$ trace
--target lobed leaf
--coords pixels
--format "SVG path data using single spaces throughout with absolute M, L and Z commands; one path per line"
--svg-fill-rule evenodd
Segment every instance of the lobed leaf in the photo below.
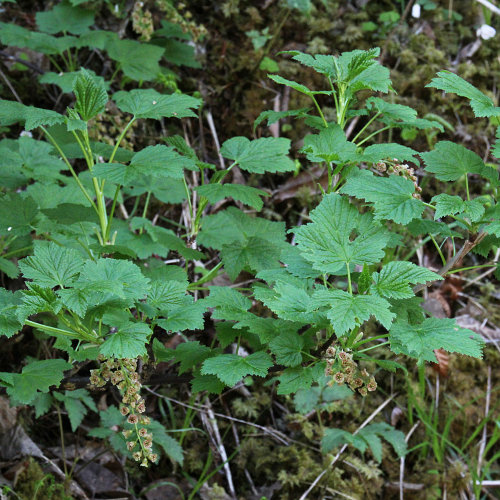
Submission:
M 224 142 L 220 151 L 223 156 L 232 160 L 242 169 L 251 173 L 282 172 L 292 171 L 296 168 L 294 162 L 287 156 L 290 148 L 290 140 L 283 138 L 262 138 L 251 141 L 244 137 L 234 137 Z
M 441 318 L 427 318 L 421 324 L 413 325 L 399 321 L 394 324 L 389 333 L 389 339 L 391 346 L 391 350 L 397 354 L 405 354 L 421 361 L 427 361 L 438 362 L 433 350 L 442 349 L 451 352 L 455 352 L 478 358 L 482 358 L 482 350 L 484 342 L 481 336 L 469 330 L 458 327 L 453 319 Z
M 113 99 L 120 110 L 132 114 L 137 118 L 144 118 L 157 119 L 175 117 L 179 118 L 188 117 L 197 117 L 193 110 L 198 108 L 201 104 L 200 100 L 193 97 L 182 94 L 175 94 L 167 95 L 161 94 L 153 89 L 135 89 L 131 91 L 120 91 L 113 94 Z
M 201 369 L 202 374 L 209 374 L 216 375 L 218 379 L 228 386 L 232 387 L 245 376 L 252 375 L 263 377 L 267 375 L 268 369 L 274 364 L 267 353 L 261 351 L 252 354 L 246 357 L 239 356 L 235 354 L 223 354 L 205 360 Z
M 370 171 L 363 170 L 357 175 L 349 177 L 340 192 L 363 199 L 373 204 L 375 220 L 392 220 L 397 223 L 408 224 L 412 219 L 420 218 L 425 208 L 424 203 L 420 200 L 413 197 L 415 190 L 414 183 L 410 180 L 396 175 L 392 175 L 388 177 L 380 177 L 374 176 Z
M 448 71 L 442 71 L 437 73 L 437 77 L 433 78 L 431 82 L 425 87 L 433 87 L 448 92 L 454 93 L 460 96 L 465 97 L 470 100 L 470 104 L 476 117 L 487 117 L 500 115 L 500 107 L 495 107 L 492 100 L 471 84 L 457 75 Z
M 375 223 L 371 215 L 367 214 L 360 214 L 356 208 L 349 203 L 348 199 L 334 192 L 325 196 L 316 209 L 311 212 L 310 217 L 313 222 L 293 230 L 302 255 L 307 260 L 312 263 L 314 268 L 324 273 L 336 273 L 341 272 L 345 265 L 378 263 L 384 255 L 383 249 L 389 244 L 390 235 L 383 227 Z

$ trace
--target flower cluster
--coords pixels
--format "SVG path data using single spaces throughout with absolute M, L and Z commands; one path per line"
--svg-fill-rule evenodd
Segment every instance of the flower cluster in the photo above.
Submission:
M 416 192 L 413 195 L 414 198 L 420 198 L 421 196 L 422 188 L 418 184 L 418 180 L 416 175 L 414 169 L 405 164 L 400 162 L 396 157 L 391 160 L 381 161 L 376 164 L 376 168 L 379 172 L 383 173 L 387 172 L 389 174 L 398 175 L 412 181 L 414 184 Z
M 152 452 L 153 436 L 144 426 L 150 424 L 150 418 L 142 414 L 146 411 L 145 400 L 140 396 L 141 385 L 139 375 L 137 371 L 137 359 L 105 360 L 101 358 L 102 363 L 99 369 L 91 370 L 90 383 L 96 387 L 102 387 L 109 381 L 116 386 L 122 395 L 122 403 L 119 410 L 123 416 L 127 416 L 127 422 L 134 427 L 121 432 L 127 440 L 127 448 L 133 455 L 134 460 L 141 463 L 141 465 L 147 467 L 150 462 L 156 462 L 158 458 L 156 454 Z
M 342 350 L 337 352 L 335 348 L 331 346 L 325 352 L 327 366 L 325 370 L 325 375 L 333 377 L 328 385 L 335 383 L 339 385 L 346 383 L 352 391 L 357 391 L 364 397 L 368 392 L 372 392 L 376 390 L 377 384 L 374 377 L 369 374 L 366 369 L 360 369 L 357 363 L 353 359 L 352 354 L 346 352 Z
M 138 0 L 134 5 L 132 15 L 133 30 L 141 36 L 141 40 L 149 41 L 154 31 L 154 27 L 152 15 L 150 11 L 144 8 L 144 2 Z

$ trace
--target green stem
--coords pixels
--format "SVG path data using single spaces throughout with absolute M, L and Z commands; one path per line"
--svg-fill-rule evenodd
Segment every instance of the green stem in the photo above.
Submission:
M 32 247 L 33 246 L 28 246 L 19 249 L 13 250 L 2 255 L 2 258 L 8 259 L 9 258 L 12 256 L 16 255 L 18 253 L 26 251 L 31 249 Z
M 311 97 L 315 105 L 322 120 L 325 127 L 326 129 L 328 126 L 328 124 L 318 103 L 315 97 L 311 95 Z
M 209 271 L 206 275 L 201 278 L 197 282 L 191 283 L 188 285 L 187 289 L 190 290 L 194 288 L 194 287 L 198 287 L 214 278 L 217 274 L 220 268 L 222 267 L 223 263 L 219 262 L 216 266 Z
M 467 200 L 470 201 L 469 185 L 468 180 L 468 175 L 466 172 L 465 176 L 465 180 L 466 192 Z
M 49 140 L 56 149 L 67 166 L 80 189 L 89 202 L 98 215 L 98 208 L 81 182 L 78 177 L 72 166 L 64 153 L 60 147 L 52 136 L 45 127 L 42 126 L 40 127 Z
M 24 324 L 36 328 L 51 334 L 61 335 L 75 339 L 81 340 L 85 340 L 82 335 L 77 333 L 46 325 L 31 321 L 32 320 L 24 320 Z
M 81 140 L 78 135 L 76 131 L 73 130 L 72 133 L 76 140 L 80 148 L 84 155 L 87 165 L 89 165 L 91 161 L 88 151 L 86 147 Z
M 443 266 L 447 265 L 446 264 L 446 260 L 437 242 L 434 237 L 431 234 L 429 235 L 442 261 Z
M 356 351 L 360 353 L 366 352 L 373 349 L 387 345 L 391 342 L 387 341 L 373 346 L 371 346 L 362 350 Z
M 64 435 L 62 421 L 61 413 L 60 409 L 59 404 L 56 403 L 56 410 L 57 410 L 59 426 L 61 443 L 61 447 L 63 466 L 66 479 L 67 478 L 69 478 L 68 473 L 66 462 L 66 456 L 64 439 Z
M 351 296 L 353 294 L 352 289 L 351 275 L 350 272 L 349 263 L 347 263 L 346 266 L 347 271 L 348 287 L 348 291 Z
M 361 340 L 355 344 L 356 345 L 352 347 L 357 347 L 366 343 L 370 342 L 384 338 L 387 338 L 388 334 L 383 334 L 381 335 L 380 335 Z
M 146 218 L 148 208 L 151 196 L 151 191 L 148 191 L 147 194 L 143 210 L 142 217 L 142 218 Z M 142 226 L 139 232 L 140 236 L 143 232 L 143 229 Z
M 111 155 L 109 159 L 109 163 L 113 163 L 114 159 L 120 144 L 128 130 L 132 125 L 135 122 L 136 118 L 134 115 L 133 117 L 125 127 L 118 138 Z
M 64 73 L 64 71 L 60 65 L 56 62 L 54 58 L 49 55 L 47 56 L 49 60 L 54 66 L 58 71 L 60 73 Z
M 357 144 L 357 146 L 360 146 L 372 138 L 376 135 L 390 129 L 391 127 L 392 126 L 387 126 L 380 129 L 378 130 L 367 136 L 367 137 Z
M 121 186 L 117 185 L 114 196 L 107 226 L 107 228 L 105 237 L 105 241 L 109 241 L 112 223 L 116 206 L 118 197 L 120 193 Z
M 464 271 L 483 268 L 493 268 L 497 267 L 497 264 L 483 264 L 485 265 L 480 265 L 467 267 L 456 269 L 448 271 L 445 275 L 450 274 L 452 274 Z
M 333 187 L 332 184 L 332 166 L 330 161 L 327 162 L 328 180 L 328 184 L 327 193 L 330 193 Z
M 351 142 L 355 143 L 358 138 L 369 126 L 381 113 L 382 112 L 377 112 L 363 127 L 356 135 L 352 140 Z

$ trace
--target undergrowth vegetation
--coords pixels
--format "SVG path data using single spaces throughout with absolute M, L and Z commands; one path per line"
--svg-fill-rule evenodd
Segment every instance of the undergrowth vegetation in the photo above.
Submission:
M 489 311 L 499 273 L 500 219 L 498 162 L 500 158 L 500 109 L 489 95 L 443 66 L 421 85 L 461 110 L 467 104 L 485 142 L 473 151 L 451 134 L 456 126 L 435 112 L 420 117 L 414 108 L 398 102 L 389 67 L 382 65 L 391 37 L 405 19 L 382 11 L 376 23 L 365 21 L 360 30 L 377 33 L 379 48 L 352 49 L 331 55 L 324 50 L 274 50 L 288 20 L 304 16 L 309 24 L 320 8 L 305 1 L 278 1 L 276 23 L 244 32 L 254 51 L 247 71 L 267 77 L 262 86 L 298 105 L 261 111 L 245 135 L 218 136 L 207 88 L 183 86 L 184 73 L 202 68 L 197 52 L 208 31 L 185 6 L 157 0 L 150 12 L 142 2 L 129 6 L 104 2 L 62 2 L 35 13 L 34 26 L 21 26 L 23 5 L 4 4 L 20 21 L 0 23 L 1 54 L 9 73 L 1 72 L 0 139 L 0 329 L 4 352 L 0 381 L 11 407 L 23 408 L 25 432 L 32 438 L 57 415 L 52 440 L 37 445 L 52 448 L 53 460 L 40 453 L 48 473 L 23 493 L 14 480 L 4 488 L 23 499 L 44 487 L 43 498 L 83 498 L 96 492 L 80 476 L 90 463 L 104 468 L 115 460 L 133 480 L 121 486 L 128 494 L 152 499 L 155 490 L 185 498 L 315 498 L 380 498 L 440 498 L 444 493 L 481 498 L 485 483 L 497 481 L 500 432 L 494 370 L 500 359 L 483 328 L 456 319 L 450 306 L 462 292 L 461 277 L 479 275 L 485 300 L 471 298 L 471 305 Z M 280 188 L 302 178 L 284 199 L 296 199 L 294 209 L 280 207 Z M 24 86 L 27 72 L 40 73 L 30 92 L 16 86 L 15 74 Z M 222 3 L 224 17 L 239 13 L 238 2 Z M 440 400 L 450 363 L 457 370 Z M 249 93 L 242 79 L 233 91 L 236 97 Z M 213 146 L 207 153 L 204 123 L 206 119 Z M 90 442 L 99 451 L 79 454 Z M 64 478 L 63 491 L 49 473 Z M 438 367 L 434 386 L 428 366 Z M 461 21 L 448 10 L 449 23 Z M 37 463 L 25 462 L 24 475 Z M 127 31 L 130 13 L 134 35 Z

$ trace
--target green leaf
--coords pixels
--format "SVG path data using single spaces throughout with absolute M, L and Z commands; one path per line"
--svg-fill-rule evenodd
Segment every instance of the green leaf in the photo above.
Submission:
M 387 177 L 378 177 L 366 170 L 361 170 L 358 175 L 349 177 L 340 192 L 363 199 L 373 204 L 374 210 L 375 220 L 382 220 L 387 219 L 395 221 L 397 223 L 406 224 L 416 218 L 420 218 L 425 208 L 425 206 L 422 201 L 414 198 L 415 187 L 412 181 L 408 179 L 394 175 Z
M 444 193 L 433 197 L 431 202 L 436 204 L 436 210 L 434 218 L 438 219 L 448 215 L 454 215 L 458 213 L 463 213 L 470 217 L 472 222 L 476 222 L 481 219 L 485 211 L 484 205 L 477 200 L 464 201 L 458 196 L 451 196 Z
M 163 95 L 152 89 L 136 89 L 129 92 L 123 91 L 116 92 L 112 97 L 119 109 L 125 112 L 133 114 L 137 118 L 144 118 L 157 119 L 175 117 L 180 118 L 197 116 L 193 110 L 197 109 L 201 104 L 200 100 L 193 97 L 182 94 Z
M 176 462 L 182 466 L 183 462 L 183 451 L 181 445 L 175 439 L 168 435 L 164 425 L 154 420 L 151 423 L 145 426 L 147 430 L 153 434 L 153 442 L 159 445 L 165 453 L 172 461 Z
M 418 266 L 410 262 L 398 261 L 393 261 L 385 265 L 380 272 L 373 273 L 372 278 L 375 282 L 371 287 L 371 292 L 383 297 L 389 298 L 400 299 L 410 298 L 414 296 L 413 290 L 411 289 L 410 284 L 425 283 L 431 281 L 442 280 L 443 277 L 423 267 Z
M 58 386 L 62 379 L 64 371 L 71 369 L 72 365 L 61 359 L 49 359 L 51 360 L 34 361 L 25 366 L 19 374 L 14 373 L 0 372 L 0 384 L 7 388 L 7 393 L 19 403 L 24 404 L 30 404 L 35 398 L 38 392 L 48 393 L 50 387 L 54 385 Z
M 279 267 L 279 259 L 281 251 L 285 244 L 284 223 L 272 222 L 264 219 L 249 216 L 234 207 L 230 207 L 226 210 L 204 218 L 202 229 L 197 238 L 199 244 L 220 250 L 225 270 L 233 281 L 243 269 L 250 269 L 256 271 L 273 267 Z
M 266 75 L 272 80 L 279 84 L 285 85 L 290 87 L 299 92 L 307 95 L 312 96 L 318 93 L 327 93 L 325 92 L 315 92 L 311 90 L 304 85 L 284 78 L 279 75 L 270 74 Z
M 220 151 L 223 156 L 232 160 L 242 169 L 252 173 L 279 172 L 293 171 L 295 168 L 295 163 L 287 156 L 290 148 L 290 140 L 283 138 L 273 138 L 275 137 L 262 138 L 251 141 L 245 137 L 234 137 L 224 142 Z
M 117 326 L 118 330 L 114 333 L 110 334 L 104 343 L 100 347 L 100 352 L 103 356 L 111 358 L 136 358 L 146 354 L 146 350 L 145 345 L 152 333 L 148 325 L 144 323 L 129 322 Z
M 320 321 L 321 318 L 315 311 L 311 297 L 305 289 L 292 284 L 278 281 L 272 289 L 258 285 L 254 286 L 254 296 L 264 304 L 281 318 L 290 321 L 295 321 L 304 323 Z
M 300 365 L 302 362 L 302 354 L 301 352 L 304 346 L 304 339 L 294 331 L 286 331 L 276 337 L 268 344 L 271 351 L 276 357 L 276 362 L 282 365 L 291 367 Z
M 0 40 L 6 45 L 28 48 L 36 52 L 40 52 L 46 54 L 60 54 L 71 48 L 80 46 L 80 40 L 72 36 L 66 36 L 56 37 L 43 33 L 35 32 L 14 24 L 0 23 Z
M 78 280 L 77 285 L 81 285 L 106 283 L 110 283 L 113 287 L 117 287 L 116 294 L 132 300 L 139 300 L 144 298 L 149 290 L 149 279 L 145 278 L 142 274 L 139 267 L 132 262 L 128 261 L 106 258 L 95 261 L 88 261 L 85 265 Z
M 496 130 L 496 140 L 494 145 L 491 150 L 491 153 L 495 158 L 500 159 L 500 126 L 498 126 Z
M 155 177 L 163 177 L 182 178 L 184 174 L 182 169 L 187 168 L 191 169 L 195 168 L 194 162 L 190 159 L 177 153 L 173 148 L 163 145 L 157 145 L 144 148 L 133 156 L 129 166 L 144 175 L 149 173 Z
M 187 283 L 173 280 L 169 280 L 167 281 L 153 281 L 150 288 L 147 299 L 147 304 L 158 310 L 163 310 L 168 312 L 184 306 L 190 303 L 192 299 L 189 295 L 186 295 Z
M 205 391 L 212 394 L 220 394 L 225 386 L 215 375 L 196 375 L 191 382 L 191 384 L 193 393 L 197 393 Z
M 157 325 L 169 332 L 174 332 L 188 330 L 201 330 L 204 326 L 204 314 L 206 310 L 206 304 L 202 299 L 195 302 L 192 302 L 188 304 L 169 311 L 167 319 L 162 319 L 158 320 Z
M 213 350 L 197 341 L 190 341 L 188 342 L 183 342 L 177 346 L 173 353 L 173 357 L 178 362 L 180 362 L 179 373 L 180 374 L 187 372 L 197 365 L 201 363 L 210 356 L 212 355 Z
M 3 100 L 0 100 L 0 125 L 8 125 L 19 122 L 25 122 L 25 129 L 29 131 L 43 125 L 50 126 L 56 124 L 65 122 L 65 117 L 57 112 L 31 106 L 26 106 L 21 103 Z
M 48 412 L 52 404 L 53 400 L 52 396 L 48 393 L 37 393 L 36 397 L 31 403 L 35 410 L 35 417 L 38 418 Z
M 359 430 L 356 434 L 352 434 L 344 430 L 340 429 L 329 428 L 325 429 L 321 443 L 323 452 L 326 453 L 330 452 L 335 448 L 343 444 L 350 444 L 359 450 L 364 454 L 367 444 L 377 462 L 381 462 L 382 458 L 382 444 L 380 438 L 381 436 L 390 443 L 399 457 L 403 457 L 407 451 L 407 447 L 404 433 L 395 429 L 384 422 L 369 425 Z
M 16 312 L 22 301 L 21 297 L 19 292 L 13 293 L 3 288 L 0 288 L 0 335 L 4 335 L 10 337 L 22 329 L 23 326 L 17 317 Z
M 304 367 L 301 366 L 286 368 L 278 378 L 279 384 L 277 394 L 281 395 L 285 395 L 297 392 L 299 390 L 307 390 L 311 387 L 312 383 L 318 380 L 323 375 L 325 364 L 323 363 L 319 363 L 311 367 L 312 366 Z
M 125 76 L 137 81 L 152 81 L 160 74 L 161 70 L 159 62 L 164 53 L 165 49 L 156 45 L 145 43 L 141 43 L 135 40 L 114 38 L 110 40 L 106 46 L 109 57 L 118 63 Z M 131 92 L 148 92 L 144 90 L 134 91 Z
M 30 196 L 24 197 L 17 193 L 9 193 L 4 196 L 0 195 L 0 234 L 5 235 L 22 236 L 30 233 L 33 229 L 34 222 L 38 212 L 38 206 Z
M 235 321 L 247 317 L 247 312 L 250 308 L 252 304 L 251 300 L 235 289 L 228 287 L 220 287 L 213 286 L 209 287 L 210 293 L 209 297 L 205 300 L 208 307 L 216 308 L 212 315 L 213 319 L 226 319 L 230 321 Z
M 75 109 L 80 115 L 82 120 L 86 122 L 105 110 L 105 107 L 108 101 L 108 97 L 105 86 L 102 80 L 99 80 L 86 70 L 83 67 L 74 81 L 72 89 L 76 99 Z
M 410 233 L 414 236 L 424 235 L 425 234 L 440 235 L 444 237 L 458 237 L 461 235 L 455 231 L 453 231 L 443 222 L 437 222 L 433 220 L 425 219 L 413 219 L 408 225 L 407 227 Z
M 22 136 L 17 140 L 4 140 L 0 142 L 0 168 L 7 170 L 3 185 L 13 189 L 29 183 L 28 179 L 38 180 L 44 183 L 51 183 L 60 181 L 64 182 L 68 179 L 60 173 L 66 166 L 60 159 L 53 155 L 54 149 L 50 144 L 42 141 L 38 141 L 26 136 Z M 9 184 L 8 177 L 17 178 L 17 184 Z
M 395 143 L 387 143 L 383 144 L 374 144 L 366 147 L 360 159 L 362 161 L 374 163 L 387 159 L 392 159 L 396 158 L 400 161 L 409 161 L 418 163 L 415 157 L 418 153 L 411 148 Z
M 73 432 L 75 432 L 83 420 L 83 419 L 88 412 L 86 406 L 95 412 L 99 411 L 98 410 L 93 400 L 86 389 L 77 389 L 72 391 L 65 391 L 65 394 L 54 392 L 54 398 L 61 402 L 63 402 L 69 418 L 71 426 Z
M 402 126 L 413 127 L 419 129 L 423 129 L 436 128 L 443 132 L 444 128 L 442 124 L 434 120 L 419 119 L 415 110 L 410 107 L 399 104 L 389 102 L 377 97 L 370 97 L 366 102 L 367 108 L 376 110 L 382 114 L 382 117 L 378 119 L 387 124 L 394 126 Z
M 311 5 L 311 0 L 286 0 L 287 6 L 291 9 L 296 9 L 303 13 L 307 13 L 311 10 L 312 4 Z
M 498 179 L 498 173 L 494 171 L 489 172 L 480 157 L 475 153 L 469 150 L 462 145 L 448 141 L 442 141 L 437 143 L 434 150 L 420 155 L 423 159 L 426 165 L 425 170 L 428 172 L 434 173 L 437 179 L 445 181 L 454 181 L 469 173 L 474 174 L 479 174 L 488 179 L 490 179 L 495 172 Z
M 311 161 L 316 162 L 320 162 L 324 161 L 329 162 L 347 162 L 356 158 L 356 152 L 357 146 L 353 143 L 348 141 L 343 130 L 336 124 L 330 124 L 327 129 L 322 130 L 319 134 L 309 134 L 304 139 L 304 146 L 300 151 L 307 154 L 307 158 Z
M 65 93 L 71 93 L 73 90 L 73 84 L 76 78 L 80 73 L 78 70 L 73 72 L 58 73 L 52 72 L 46 72 L 38 78 L 40 83 L 56 85 Z M 93 70 L 84 70 L 92 76 L 96 83 L 100 86 L 102 85 L 106 90 L 109 90 L 109 83 L 101 76 L 96 75 Z
M 263 205 L 262 196 L 270 196 L 267 192 L 248 186 L 240 184 L 205 184 L 196 188 L 196 191 L 202 196 L 206 197 L 210 203 L 214 204 L 222 199 L 230 197 L 237 201 L 239 201 L 259 211 L 261 210 Z
M 398 430 L 394 429 L 394 427 L 384 422 L 380 422 L 371 424 L 366 427 L 365 426 L 366 432 L 377 434 L 384 438 L 391 445 L 398 456 L 401 457 L 405 456 L 407 452 L 407 445 L 404 433 Z M 361 434 L 364 435 L 366 438 L 366 434 Z
M 306 116 L 310 108 L 302 108 L 297 110 L 277 111 L 269 110 L 261 112 L 260 114 L 254 122 L 253 130 L 255 131 L 258 126 L 265 120 L 267 120 L 267 127 L 279 121 L 280 119 L 290 117 L 302 117 Z
M 68 248 L 63 248 L 51 242 L 47 244 L 35 244 L 34 256 L 24 258 L 19 262 L 19 266 L 25 278 L 32 280 L 38 285 L 44 287 L 52 288 L 56 286 L 66 287 L 72 284 L 81 270 L 84 264 L 84 260 L 79 253 L 72 249 Z
M 413 325 L 400 322 L 395 322 L 389 333 L 391 348 L 396 354 L 405 354 L 421 361 L 427 361 L 438 362 L 434 353 L 434 349 L 443 349 L 450 352 L 455 352 L 478 358 L 482 358 L 482 350 L 484 343 L 481 336 L 469 330 L 458 327 L 453 319 L 441 318 L 427 318 L 421 324 Z
M 348 444 L 352 443 L 352 434 L 347 431 L 341 429 L 331 428 L 326 428 L 324 431 L 324 435 L 321 441 L 321 446 L 323 453 L 329 453 L 335 448 L 341 445 L 346 443 Z
M 201 371 L 202 374 L 210 374 L 215 375 L 224 383 L 230 387 L 232 387 L 245 376 L 249 375 L 253 375 L 261 377 L 265 377 L 269 368 L 274 364 L 269 355 L 264 352 L 256 352 L 246 357 L 242 357 L 234 354 L 226 354 L 215 356 L 204 361 Z
M 378 263 L 384 256 L 384 248 L 388 243 L 390 239 L 389 233 L 381 226 L 375 223 L 370 214 L 360 214 L 356 208 L 349 203 L 348 199 L 337 194 L 332 193 L 325 196 L 316 209 L 311 212 L 310 217 L 313 222 L 293 230 L 296 234 L 296 239 L 303 257 L 313 264 L 314 268 L 326 273 L 336 273 L 342 270 L 345 265 L 359 264 L 360 265 Z
M 2 272 L 6 274 L 9 278 L 13 279 L 17 278 L 19 274 L 19 270 L 17 266 L 12 262 L 2 257 L 0 257 L 0 272 Z
M 390 303 L 384 299 L 379 297 L 368 295 L 353 295 L 341 290 L 318 290 L 313 295 L 313 304 L 317 307 L 328 307 L 326 315 L 331 322 L 337 336 L 340 336 L 351 330 L 358 324 L 362 324 L 370 318 L 370 316 L 374 316 L 385 328 L 389 329 L 395 316 L 390 310 Z
M 50 11 L 40 12 L 36 12 L 36 21 L 40 31 L 51 34 L 56 34 L 61 32 L 70 33 L 77 35 L 87 32 L 92 24 L 94 24 L 94 15 L 92 11 L 70 6 L 63 2 L 55 6 Z
M 487 117 L 500 115 L 500 107 L 495 107 L 493 101 L 471 84 L 457 75 L 448 71 L 437 72 L 437 76 L 426 86 L 439 89 L 448 92 L 454 93 L 460 96 L 465 97 L 470 100 L 470 104 L 476 117 Z

